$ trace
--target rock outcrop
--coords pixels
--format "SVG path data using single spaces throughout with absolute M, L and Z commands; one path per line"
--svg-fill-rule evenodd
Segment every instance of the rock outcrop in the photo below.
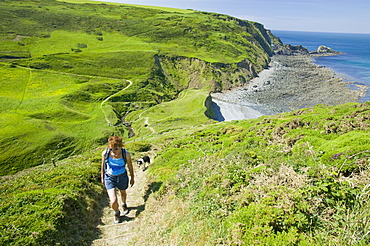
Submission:
M 302 45 L 294 46 L 290 44 L 285 44 L 273 43 L 272 46 L 276 55 L 286 55 L 290 56 L 295 55 L 302 55 L 323 56 L 327 56 L 334 55 L 343 54 L 343 53 L 336 51 L 329 47 L 322 45 L 317 48 L 316 51 L 312 51 L 310 52 L 304 47 Z
M 309 53 L 312 55 L 319 55 L 323 56 L 328 55 L 334 55 L 343 54 L 343 53 L 336 51 L 329 47 L 323 46 L 325 45 L 322 45 L 318 47 L 316 51 L 313 51 Z
M 308 50 L 306 48 L 301 45 L 295 46 L 288 44 L 280 46 L 278 46 L 276 47 L 275 54 L 278 55 L 305 55 L 309 54 Z

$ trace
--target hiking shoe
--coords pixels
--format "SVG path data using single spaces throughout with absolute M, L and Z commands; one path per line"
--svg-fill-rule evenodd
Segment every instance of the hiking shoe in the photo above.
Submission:
M 129 213 L 129 211 L 126 203 L 122 203 L 123 213 L 123 215 L 125 215 Z
M 115 224 L 120 223 L 120 211 L 118 210 L 119 211 L 115 211 L 114 222 Z

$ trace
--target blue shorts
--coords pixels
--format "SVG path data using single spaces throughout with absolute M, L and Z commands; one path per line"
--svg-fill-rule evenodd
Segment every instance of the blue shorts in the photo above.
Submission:
M 111 176 L 106 173 L 105 174 L 104 182 L 105 184 L 106 189 L 109 190 L 117 187 L 120 190 L 126 190 L 128 187 L 129 180 L 128 177 L 127 172 L 124 172 L 123 174 L 116 176 Z

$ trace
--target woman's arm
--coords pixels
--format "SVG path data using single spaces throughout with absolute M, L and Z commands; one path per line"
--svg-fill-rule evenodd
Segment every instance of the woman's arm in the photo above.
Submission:
M 105 155 L 106 151 L 105 149 L 102 153 L 102 157 L 101 172 L 101 183 L 104 184 L 104 178 L 105 170 L 104 166 L 105 160 Z
M 126 156 L 127 164 L 130 174 L 130 185 L 133 186 L 135 182 L 134 179 L 134 173 L 131 157 L 128 151 L 126 151 Z

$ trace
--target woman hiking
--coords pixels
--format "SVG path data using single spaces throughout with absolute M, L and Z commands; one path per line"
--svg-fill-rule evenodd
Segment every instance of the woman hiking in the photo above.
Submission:
M 105 186 L 110 200 L 110 204 L 114 212 L 114 223 L 119 223 L 121 214 L 119 207 L 116 191 L 117 187 L 121 195 L 122 205 L 122 214 L 125 215 L 129 212 L 126 201 L 127 197 L 126 189 L 128 188 L 129 181 L 131 186 L 135 185 L 134 184 L 134 173 L 130 153 L 123 148 L 122 138 L 118 136 L 113 136 L 108 138 L 108 148 L 102 152 L 101 180 L 101 181 Z M 130 176 L 130 180 L 128 177 L 126 167 L 126 163 L 129 170 Z

